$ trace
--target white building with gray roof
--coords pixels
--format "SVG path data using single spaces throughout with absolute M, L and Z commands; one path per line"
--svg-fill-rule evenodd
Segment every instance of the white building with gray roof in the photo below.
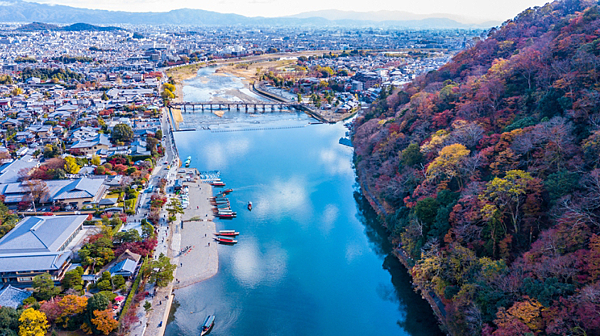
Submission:
M 69 267 L 73 253 L 67 247 L 82 229 L 87 215 L 71 215 L 69 216 L 37 216 L 27 217 L 20 221 L 15 228 L 0 239 L 0 283 L 9 284 L 19 287 L 27 287 L 31 285 L 34 276 L 44 273 L 49 273 L 54 281 L 60 281 Z

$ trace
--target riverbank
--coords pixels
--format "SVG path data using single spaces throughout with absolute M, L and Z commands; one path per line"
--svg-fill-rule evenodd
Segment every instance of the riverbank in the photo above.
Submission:
M 190 204 L 181 216 L 180 232 L 181 240 L 181 250 L 186 252 L 178 254 L 178 265 L 177 278 L 173 289 L 179 289 L 205 280 L 217 274 L 218 270 L 218 245 L 213 239 L 217 227 L 213 221 L 214 217 L 211 205 L 208 198 L 212 196 L 212 186 L 195 180 L 183 184 L 188 187 Z M 196 172 L 196 169 L 181 169 L 186 172 Z M 185 174 L 178 174 L 178 178 L 183 178 Z
M 444 330 L 449 330 L 446 326 L 446 311 L 443 302 L 432 292 L 428 291 L 411 281 L 417 292 L 421 294 L 421 297 L 427 301 Z M 368 203 L 378 216 L 380 224 L 388 230 L 389 230 L 388 224 L 385 219 L 388 215 L 387 211 L 383 205 L 379 203 L 377 199 L 372 195 L 360 173 L 357 170 L 358 181 L 362 194 Z M 393 241 L 394 247 L 393 254 L 405 268 L 412 280 L 411 268 L 414 264 L 414 260 L 399 246 L 400 242 Z

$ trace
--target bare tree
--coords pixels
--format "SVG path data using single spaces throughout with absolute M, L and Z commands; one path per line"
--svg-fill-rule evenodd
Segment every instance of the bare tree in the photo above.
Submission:
M 28 197 L 31 200 L 35 213 L 36 209 L 35 205 L 36 201 L 42 203 L 47 201 L 49 195 L 49 191 L 46 182 L 42 180 L 28 180 L 21 183 L 27 188 L 29 192 Z

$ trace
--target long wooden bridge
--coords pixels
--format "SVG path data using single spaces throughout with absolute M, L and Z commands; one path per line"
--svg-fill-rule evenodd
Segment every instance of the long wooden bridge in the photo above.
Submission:
M 169 107 L 181 109 L 180 110 L 185 113 L 192 112 L 203 112 L 206 110 L 210 111 L 217 110 L 228 110 L 235 109 L 239 111 L 244 110 L 247 112 L 260 112 L 258 111 L 266 112 L 268 108 L 270 111 L 283 110 L 291 107 L 296 108 L 300 108 L 303 104 L 283 102 L 214 102 L 209 101 L 205 102 L 172 102 Z

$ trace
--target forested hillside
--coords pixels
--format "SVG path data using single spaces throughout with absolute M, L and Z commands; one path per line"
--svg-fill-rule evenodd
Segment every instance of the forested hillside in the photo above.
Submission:
M 600 10 L 595 0 L 564 0 L 526 11 L 508 21 L 471 49 L 461 52 L 450 63 L 402 88 L 386 92 L 368 113 L 357 118 L 354 127 L 355 164 L 363 189 L 376 209 L 385 216 L 386 224 L 398 246 L 411 257 L 413 279 L 421 288 L 433 291 L 445 303 L 447 328 L 455 335 L 600 335 Z

